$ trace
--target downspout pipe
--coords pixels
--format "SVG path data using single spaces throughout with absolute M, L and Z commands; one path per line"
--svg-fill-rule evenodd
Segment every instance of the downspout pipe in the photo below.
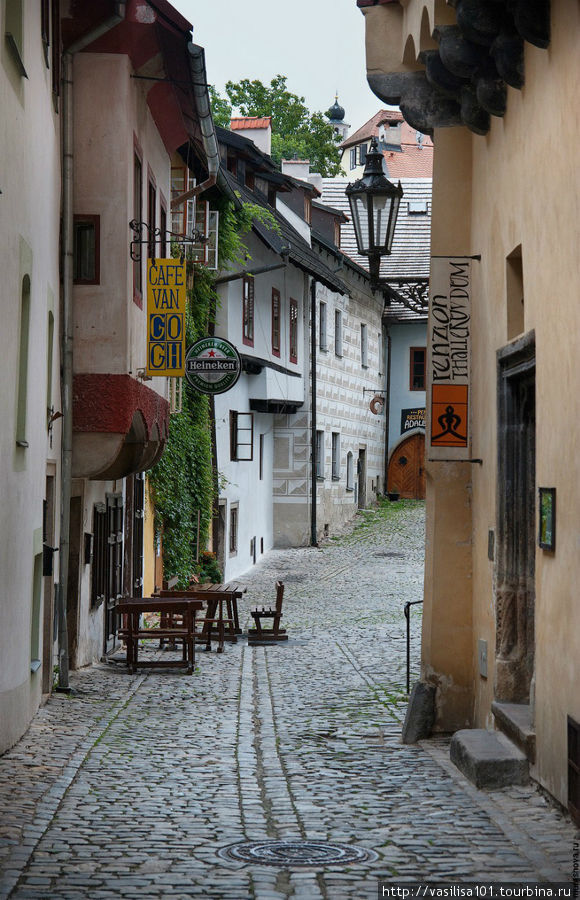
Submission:
M 219 149 L 212 116 L 208 90 L 204 86 L 207 80 L 204 48 L 189 42 L 187 46 L 187 50 L 189 55 L 190 71 L 192 78 L 192 89 L 194 94 L 204 149 L 207 157 L 208 177 L 205 181 L 186 192 L 178 196 L 171 201 L 171 209 L 178 207 L 188 200 L 199 195 L 216 184 L 220 164 Z
M 116 3 L 113 15 L 68 47 L 63 55 L 62 131 L 62 293 L 61 356 L 62 373 L 61 384 L 63 420 L 62 424 L 61 473 L 60 504 L 61 508 L 59 554 L 59 579 L 57 591 L 58 627 L 58 655 L 59 673 L 57 690 L 69 692 L 69 656 L 67 618 L 67 599 L 70 545 L 70 507 L 72 491 L 73 394 L 73 351 L 74 335 L 73 312 L 73 217 L 74 185 L 73 56 L 120 23 L 125 18 L 126 4 L 124 0 Z
M 316 280 L 312 278 L 310 286 L 311 300 L 310 304 L 311 326 L 311 415 L 311 546 L 317 546 L 317 471 L 316 448 L 317 426 L 317 386 L 316 371 L 317 359 L 316 328 Z
M 388 475 L 389 453 L 390 412 L 391 367 L 392 363 L 391 335 L 388 326 L 386 332 L 386 380 L 385 425 L 385 458 L 384 481 L 384 486 L 383 492 L 386 496 L 388 492 Z

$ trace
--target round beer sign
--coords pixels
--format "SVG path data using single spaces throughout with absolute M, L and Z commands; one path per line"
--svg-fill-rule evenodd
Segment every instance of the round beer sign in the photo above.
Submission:
M 226 392 L 235 385 L 241 375 L 241 360 L 236 347 L 226 340 L 216 337 L 208 337 L 196 342 L 187 350 L 185 365 L 185 376 L 190 385 L 200 392 L 208 394 L 218 394 Z

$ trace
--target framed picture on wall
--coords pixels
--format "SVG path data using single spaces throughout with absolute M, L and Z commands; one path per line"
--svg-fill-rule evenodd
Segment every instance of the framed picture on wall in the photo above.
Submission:
M 545 488 L 539 487 L 539 545 L 543 550 L 555 551 L 556 533 L 556 488 Z

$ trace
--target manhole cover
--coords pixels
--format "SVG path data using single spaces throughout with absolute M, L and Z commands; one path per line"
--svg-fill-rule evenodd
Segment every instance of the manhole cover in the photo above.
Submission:
M 359 863 L 377 859 L 377 855 L 372 851 L 348 845 L 318 841 L 282 840 L 278 841 L 258 841 L 233 844 L 219 851 L 221 857 L 243 862 L 283 867 L 315 867 L 339 863 L 346 864 Z
M 399 559 L 405 558 L 405 554 L 401 552 L 393 551 L 381 551 L 373 554 L 374 557 L 388 558 Z

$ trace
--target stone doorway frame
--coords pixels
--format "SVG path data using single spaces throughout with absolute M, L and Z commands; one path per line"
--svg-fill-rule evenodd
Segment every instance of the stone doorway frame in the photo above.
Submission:
M 535 332 L 531 331 L 497 352 L 498 413 L 497 418 L 497 542 L 495 568 L 496 626 L 496 654 L 494 696 L 498 702 L 529 703 L 533 701 L 534 660 L 535 572 L 535 369 Z

